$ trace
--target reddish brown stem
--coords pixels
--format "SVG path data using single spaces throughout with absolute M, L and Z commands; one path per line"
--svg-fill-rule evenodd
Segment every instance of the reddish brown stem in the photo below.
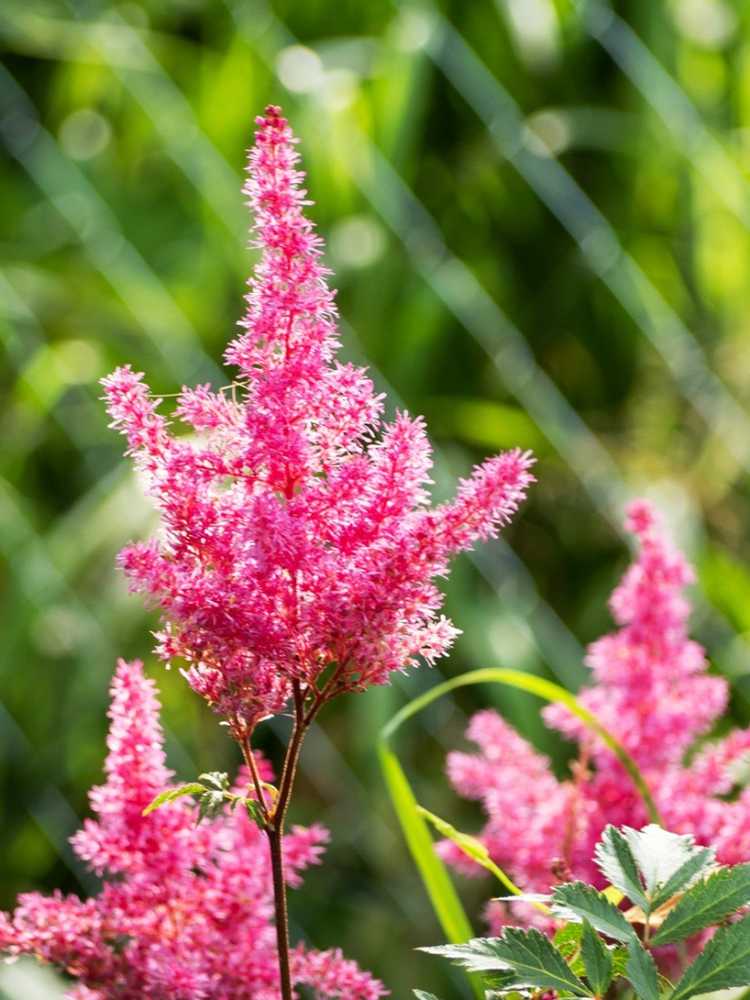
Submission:
M 276 933 L 281 993 L 283 1000 L 293 1000 L 292 983 L 290 963 L 288 916 L 283 856 L 282 833 L 278 830 L 269 828 L 267 832 L 270 850 L 273 880 Z
M 293 1000 L 290 960 L 288 913 L 283 854 L 283 840 L 284 824 L 295 780 L 300 753 L 305 734 L 322 704 L 317 704 L 305 715 L 304 698 L 299 682 L 294 682 L 295 722 L 285 756 L 277 799 L 266 828 L 271 856 L 276 930 L 282 1000 Z
M 249 738 L 241 743 L 244 758 L 250 771 L 257 799 L 259 803 L 264 820 L 268 820 L 268 811 L 263 790 L 262 783 Z

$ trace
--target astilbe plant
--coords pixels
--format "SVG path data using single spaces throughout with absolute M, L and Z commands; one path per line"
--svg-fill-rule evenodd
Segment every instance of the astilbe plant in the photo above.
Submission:
M 626 524 L 641 545 L 639 554 L 612 595 L 610 607 L 619 629 L 591 644 L 587 661 L 593 672 L 593 682 L 578 698 L 623 745 L 642 771 L 665 825 L 671 830 L 693 834 L 699 843 L 714 846 L 721 863 L 736 863 L 750 858 L 750 789 L 737 789 L 737 769 L 750 749 L 750 730 L 738 730 L 689 754 L 694 742 L 707 734 L 725 707 L 728 693 L 725 679 L 709 675 L 703 648 L 688 638 L 687 623 L 690 607 L 682 592 L 694 577 L 682 555 L 666 541 L 650 504 L 637 500 L 629 507 Z M 557 781 L 546 758 L 532 748 L 495 711 L 482 711 L 472 718 L 466 735 L 480 748 L 477 754 L 454 752 L 448 756 L 448 776 L 460 794 L 481 802 L 489 818 L 480 837 L 494 860 L 528 890 L 545 891 L 559 878 L 574 877 L 600 884 L 601 876 L 593 861 L 595 844 L 607 824 L 641 826 L 648 818 L 642 798 L 611 751 L 563 706 L 553 705 L 544 711 L 548 722 L 568 737 L 578 741 L 580 750 L 568 781 Z M 478 870 L 453 843 L 441 844 L 441 853 L 468 873 Z M 508 917 L 505 907 L 490 906 L 490 923 L 499 927 Z
M 443 598 L 434 580 L 446 574 L 450 556 L 493 534 L 511 517 L 531 480 L 529 455 L 516 450 L 488 460 L 461 483 L 454 500 L 432 509 L 428 493 L 431 452 L 422 420 L 400 412 L 391 423 L 381 423 L 383 402 L 363 369 L 338 362 L 334 303 L 321 260 L 322 246 L 303 210 L 306 202 L 291 130 L 276 106 L 260 117 L 245 188 L 255 219 L 256 244 L 262 252 L 249 292 L 240 335 L 227 347 L 226 360 L 238 370 L 229 392 L 183 387 L 175 411 L 194 433 L 176 437 L 141 375 L 125 365 L 103 381 L 113 425 L 121 430 L 162 519 L 159 537 L 128 546 L 119 558 L 131 584 L 164 612 L 157 650 L 163 659 L 181 661 L 189 684 L 226 721 L 243 754 L 255 792 L 256 819 L 270 841 L 283 998 L 292 996 L 282 842 L 284 825 L 303 737 L 322 707 L 334 697 L 387 682 L 392 673 L 445 654 L 457 632 L 438 612 Z M 260 721 L 292 707 L 293 725 L 277 789 L 263 784 L 252 749 L 253 732 Z
M 279 982 L 270 858 L 265 837 L 244 809 L 219 813 L 197 825 L 196 806 L 187 798 L 171 802 L 155 813 L 143 815 L 152 800 L 173 777 L 166 767 L 154 682 L 145 678 L 140 663 L 120 661 L 113 681 L 105 784 L 92 790 L 90 800 L 97 819 L 89 819 L 73 839 L 74 852 L 105 880 L 99 895 L 84 901 L 75 896 L 28 894 L 21 896 L 14 914 L 0 916 L 0 951 L 11 957 L 27 954 L 59 967 L 78 982 L 68 997 L 84 1000 L 278 1000 Z M 307 985 L 319 1000 L 376 1000 L 387 993 L 382 984 L 334 950 L 321 952 L 297 946 L 291 956 L 291 975 L 295 985 Z M 318 826 L 293 828 L 282 841 L 288 884 L 298 886 L 304 868 L 319 862 L 328 831 Z M 242 772 L 236 781 L 238 793 L 247 785 L 248 775 Z

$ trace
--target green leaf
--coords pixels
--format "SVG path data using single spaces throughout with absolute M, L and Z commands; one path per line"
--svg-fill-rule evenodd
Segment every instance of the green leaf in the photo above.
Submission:
M 475 938 L 467 942 L 434 946 L 421 947 L 417 950 L 451 959 L 454 963 L 472 972 L 503 971 L 509 971 L 509 964 L 498 956 L 497 947 L 500 942 L 501 938 Z
M 706 870 L 715 863 L 715 851 L 711 848 L 700 848 L 694 855 L 686 860 L 651 898 L 651 909 L 654 911 L 670 900 L 674 895 L 685 890 L 695 883 L 696 879 L 705 874 Z
M 648 899 L 644 893 L 634 858 L 629 845 L 623 834 L 612 825 L 607 825 L 595 850 L 595 861 L 605 877 L 634 903 L 638 904 L 646 912 L 649 907 Z
M 750 863 L 720 869 L 707 878 L 688 889 L 669 914 L 653 939 L 654 945 L 671 943 L 688 937 L 700 930 L 719 922 L 750 902 Z
M 622 831 L 644 882 L 647 896 L 653 909 L 670 898 L 700 872 L 714 862 L 715 856 L 713 850 L 697 846 L 692 835 L 682 835 L 670 832 L 655 824 L 650 824 L 639 831 L 625 826 Z
M 501 994 L 509 997 L 515 994 L 516 987 L 514 984 L 516 981 L 515 973 L 509 968 L 501 970 L 487 971 L 481 973 L 481 982 L 482 986 L 485 990 L 485 1000 L 487 995 L 486 990 L 491 989 L 499 995 Z
M 144 817 L 167 803 L 171 802 L 188 795 L 198 795 L 204 793 L 206 790 L 202 784 L 196 783 L 189 783 L 178 787 L 167 789 L 158 794 L 143 810 L 142 814 Z
M 417 1000 L 439 1000 L 434 994 L 426 992 L 421 990 L 415 989 L 413 993 Z
M 562 956 L 545 935 L 535 929 L 524 930 L 517 928 L 507 928 L 501 938 L 497 947 L 498 956 L 506 961 L 516 974 L 517 980 L 515 985 L 570 992 L 579 996 L 589 996 L 590 992 L 577 976 L 570 969 Z
M 586 920 L 600 932 L 616 940 L 627 943 L 634 937 L 634 931 L 622 912 L 603 895 L 592 887 L 582 882 L 579 881 L 556 886 L 552 895 L 552 908 L 554 913 L 566 919 L 575 919 Z
M 628 947 L 628 958 L 625 969 L 625 975 L 634 988 L 639 1000 L 659 1000 L 658 974 L 654 960 L 637 939 L 633 938 Z
M 612 954 L 596 933 L 588 921 L 584 921 L 581 943 L 581 949 L 586 977 L 596 997 L 602 997 L 607 990 L 612 980 L 613 964 Z
M 199 808 L 198 823 L 207 818 L 212 819 L 221 814 L 226 800 L 226 795 L 224 791 L 204 789 L 199 801 Z
M 723 989 L 750 985 L 750 915 L 736 923 L 720 928 L 705 946 L 697 959 L 686 971 L 678 983 L 670 1000 L 683 1000 L 696 995 Z
M 449 946 L 450 950 L 440 949 L 423 949 L 439 954 L 448 955 L 471 971 L 480 971 L 510 969 L 513 974 L 504 984 L 509 987 L 537 988 L 567 992 L 582 997 L 590 997 L 590 991 L 568 966 L 563 957 L 544 934 L 535 929 L 506 928 L 500 938 L 486 939 L 476 939 L 462 946 Z
M 565 924 L 556 931 L 553 938 L 553 944 L 562 955 L 573 972 L 580 977 L 586 974 L 581 951 L 581 944 L 583 929 L 582 923 L 572 922 Z
M 229 778 L 227 772 L 221 772 L 215 771 L 213 772 L 207 772 L 199 775 L 199 780 L 219 791 L 224 791 L 229 790 L 230 786 Z

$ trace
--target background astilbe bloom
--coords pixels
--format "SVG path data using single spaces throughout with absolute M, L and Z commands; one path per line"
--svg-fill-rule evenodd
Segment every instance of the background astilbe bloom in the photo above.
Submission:
M 383 401 L 362 369 L 336 361 L 335 308 L 321 261 L 321 241 L 301 211 L 306 204 L 292 133 L 277 107 L 269 107 L 259 122 L 244 189 L 254 213 L 260 261 L 250 285 L 242 332 L 228 347 L 225 360 L 239 369 L 232 393 L 213 392 L 207 385 L 181 390 L 176 414 L 197 433 L 190 439 L 173 436 L 141 376 L 124 366 L 103 381 L 113 425 L 123 431 L 162 518 L 161 538 L 128 546 L 119 558 L 133 588 L 146 592 L 163 609 L 165 626 L 159 637 L 159 655 L 186 661 L 188 682 L 245 736 L 260 718 L 282 709 L 296 681 L 302 691 L 311 690 L 329 668 L 325 697 L 386 682 L 390 673 L 443 655 L 457 632 L 448 620 L 437 615 L 443 597 L 433 581 L 446 573 L 450 555 L 490 536 L 510 519 L 531 480 L 529 455 L 515 450 L 488 460 L 460 485 L 456 499 L 434 509 L 429 506 L 431 451 L 422 420 L 400 412 L 392 423 L 380 425 Z
M 729 800 L 724 798 L 735 786 L 735 767 L 750 750 L 750 730 L 736 731 L 717 743 L 707 745 L 686 762 L 686 753 L 697 738 L 706 734 L 721 714 L 728 698 L 726 681 L 708 674 L 703 648 L 687 637 L 689 606 L 682 589 L 694 579 L 691 568 L 663 537 L 650 504 L 635 500 L 628 509 L 627 528 L 637 537 L 641 550 L 609 600 L 612 614 L 620 628 L 590 645 L 587 660 L 593 671 L 593 683 L 578 696 L 630 753 L 645 776 L 666 826 L 677 832 L 693 833 L 700 843 L 715 846 L 721 863 L 736 863 L 750 859 L 750 788 Z M 561 705 L 545 708 L 545 719 L 566 736 L 579 742 L 580 751 L 569 780 L 557 782 L 544 755 L 539 754 L 492 709 L 473 716 L 466 736 L 479 747 L 479 754 L 450 753 L 447 764 L 449 778 L 460 795 L 481 801 L 489 819 L 481 835 L 494 859 L 528 890 L 546 891 L 558 876 L 579 878 L 601 885 L 601 876 L 592 861 L 594 846 L 606 824 L 641 826 L 649 821 L 642 800 L 616 757 Z M 441 844 L 441 852 L 467 873 L 478 871 L 452 844 Z M 501 923 L 506 917 L 501 908 L 490 909 L 491 923 Z M 529 917 L 528 908 L 514 907 L 514 918 Z
M 20 897 L 14 914 L 0 914 L 0 951 L 15 956 L 28 953 L 62 968 L 78 982 L 69 996 L 78 1000 L 209 1000 L 279 1000 L 279 986 L 269 853 L 266 839 L 242 809 L 196 825 L 196 808 L 183 798 L 144 817 L 141 811 L 173 777 L 166 767 L 153 682 L 144 677 L 140 662 L 119 662 L 113 683 L 105 784 L 90 793 L 97 820 L 88 820 L 72 841 L 77 854 L 106 879 L 99 896 L 85 901 L 73 896 L 28 894 Z M 319 1000 L 377 1000 L 387 994 L 382 984 L 335 950 L 320 952 L 298 946 L 291 956 L 294 983 L 307 986 Z M 288 883 L 298 885 L 304 868 L 319 861 L 327 835 L 323 827 L 295 828 L 283 839 Z M 239 781 L 244 787 L 248 776 L 241 773 Z

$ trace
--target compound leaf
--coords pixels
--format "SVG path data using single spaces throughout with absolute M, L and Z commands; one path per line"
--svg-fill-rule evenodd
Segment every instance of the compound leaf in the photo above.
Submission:
M 649 908 L 644 908 L 645 912 L 655 909 L 682 888 L 715 861 L 715 854 L 712 849 L 696 846 L 693 836 L 673 833 L 655 824 L 650 824 L 639 831 L 625 826 L 622 831 L 646 888 L 646 894 L 650 904 Z
M 597 930 L 609 937 L 625 943 L 634 937 L 634 931 L 621 911 L 602 894 L 592 887 L 580 881 L 555 886 L 552 897 L 552 908 L 554 913 L 564 918 L 586 920 Z
M 696 960 L 685 972 L 678 983 L 670 1000 L 685 1000 L 693 996 L 719 990 L 750 985 L 750 915 L 736 923 L 720 928 L 705 946 Z
M 581 942 L 581 951 L 586 977 L 596 997 L 602 997 L 606 992 L 612 981 L 613 963 L 612 954 L 588 921 L 584 921 Z
M 628 958 L 625 969 L 625 975 L 634 988 L 639 1000 L 659 1000 L 658 974 L 655 963 L 651 955 L 646 951 L 635 937 L 628 946 Z
M 684 862 L 650 899 L 652 912 L 662 906 L 678 893 L 683 892 L 695 884 L 696 880 L 704 876 L 709 868 L 715 864 L 715 851 L 710 848 L 699 848 L 697 852 Z
M 633 902 L 648 912 L 649 905 L 629 843 L 621 832 L 612 825 L 607 825 L 595 850 L 595 860 L 605 878 Z
M 227 772 L 221 772 L 216 771 L 212 772 L 207 772 L 199 775 L 199 780 L 211 786 L 218 791 L 224 791 L 229 790 L 230 786 L 229 778 Z
M 653 940 L 654 945 L 671 943 L 688 937 L 700 930 L 719 922 L 750 902 L 750 863 L 719 869 L 707 878 L 688 889 L 668 915 Z
M 198 824 L 205 818 L 212 819 L 221 814 L 226 800 L 226 793 L 222 790 L 218 790 L 204 789 L 199 800 Z
M 503 971 L 503 988 L 523 987 L 565 992 L 584 997 L 590 996 L 590 991 L 568 966 L 563 957 L 546 936 L 535 929 L 506 928 L 501 937 L 473 940 L 462 945 L 451 945 L 425 948 L 420 950 L 449 957 L 470 971 L 478 972 L 491 971 Z
M 499 957 L 497 951 L 498 938 L 476 938 L 464 943 L 423 947 L 418 949 L 427 953 L 439 955 L 450 959 L 456 964 L 472 972 L 499 971 L 507 971 L 509 967 L 506 961 Z

